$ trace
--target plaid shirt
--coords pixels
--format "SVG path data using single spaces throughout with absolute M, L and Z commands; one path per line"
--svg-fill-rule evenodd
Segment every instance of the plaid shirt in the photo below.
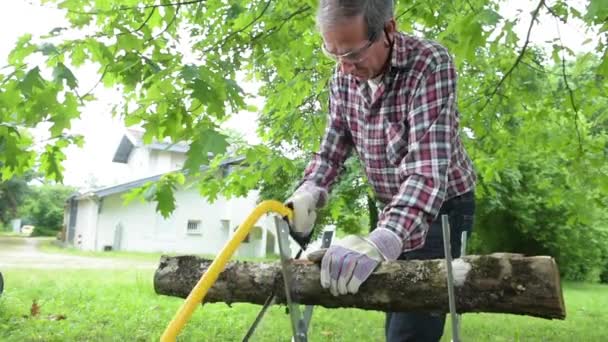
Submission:
M 338 67 L 330 84 L 329 120 L 319 152 L 315 153 L 305 172 L 302 187 L 314 190 L 320 198 L 319 207 L 324 204 L 328 191 L 341 170 L 345 160 L 353 148 L 362 162 L 369 182 L 375 191 L 377 198 L 384 206 L 379 218 L 377 227 L 389 229 L 401 238 L 404 252 L 420 248 L 424 245 L 426 233 L 444 201 L 473 190 L 476 178 L 472 163 L 465 151 L 458 133 L 459 117 L 456 102 L 456 71 L 448 51 L 438 43 L 396 33 L 389 67 L 375 94 L 371 97 L 369 83 L 358 81 L 355 77 L 343 74 Z

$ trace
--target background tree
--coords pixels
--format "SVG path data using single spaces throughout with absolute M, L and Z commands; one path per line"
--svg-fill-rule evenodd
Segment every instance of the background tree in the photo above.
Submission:
M 29 188 L 28 183 L 33 177 L 33 173 L 29 172 L 21 176 L 15 176 L 7 180 L 0 183 L 0 223 L 5 226 L 8 227 L 12 219 L 19 218 L 19 209 L 22 204 L 29 193 Z
M 75 192 L 74 188 L 61 185 L 42 185 L 40 186 L 33 186 L 29 189 L 29 193 L 20 209 L 20 214 L 24 221 L 34 226 L 33 236 L 54 236 L 63 229 L 64 207 L 66 200 Z

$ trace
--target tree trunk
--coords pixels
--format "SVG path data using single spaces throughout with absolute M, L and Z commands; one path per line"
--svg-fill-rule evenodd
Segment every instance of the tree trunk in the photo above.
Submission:
M 455 288 L 457 312 L 489 312 L 527 315 L 551 319 L 565 319 L 565 311 L 558 270 L 554 259 L 545 256 L 525 257 L 514 254 L 495 254 L 480 256 L 467 256 L 462 258 L 470 267 L 464 282 Z M 294 276 L 292 294 L 294 301 L 303 304 L 318 305 L 330 308 L 349 307 L 371 310 L 392 311 L 449 312 L 445 260 L 421 260 L 384 262 L 361 287 L 356 295 L 334 296 L 320 286 L 319 264 L 306 260 L 298 260 L 291 263 Z M 230 262 L 205 297 L 204 302 L 223 302 L 227 303 L 244 302 L 262 304 L 274 289 L 277 296 L 277 303 L 285 303 L 284 290 L 280 263 Z M 168 257 L 163 256 L 154 278 L 155 291 L 159 294 L 186 298 L 212 261 L 191 256 Z

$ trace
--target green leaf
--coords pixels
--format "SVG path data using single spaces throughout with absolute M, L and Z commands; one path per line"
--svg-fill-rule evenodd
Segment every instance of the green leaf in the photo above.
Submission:
M 198 100 L 202 103 L 207 104 L 214 101 L 213 92 L 214 94 L 213 88 L 209 84 L 201 80 L 197 79 L 190 85 L 193 90 L 192 97 Z
M 500 14 L 495 11 L 486 8 L 479 12 L 478 16 L 477 14 L 478 19 L 482 24 L 494 26 L 495 25 L 499 22 L 502 17 Z
M 117 40 L 118 44 L 118 47 L 126 51 L 133 51 L 133 50 L 137 51 L 143 48 L 143 41 L 131 34 L 123 34 L 118 36 Z
M 73 66 L 77 67 L 82 65 L 88 56 L 85 50 L 85 44 L 80 43 L 76 43 L 71 49 L 71 53 L 70 55 L 71 61 Z
M 57 55 L 59 52 L 55 45 L 54 45 L 50 43 L 44 43 L 39 46 L 38 45 L 37 51 L 43 52 L 42 53 L 43 55 L 48 56 L 53 55 Z
M 101 11 L 107 11 L 111 9 L 112 7 L 112 0 L 94 0 L 94 2 L 95 8 Z
M 125 116 L 124 122 L 127 127 L 129 127 L 137 124 L 141 122 L 142 120 L 142 118 L 136 114 L 132 114 Z
M 562 58 L 560 54 L 561 50 L 562 52 L 562 47 L 559 45 L 554 44 L 553 47 L 552 54 L 551 54 L 553 61 L 556 65 L 560 65 L 562 62 Z
M 53 78 L 58 84 L 63 85 L 63 80 L 65 80 L 70 89 L 75 89 L 77 86 L 77 80 L 69 68 L 68 68 L 62 63 L 58 63 L 53 72 Z
M 198 68 L 192 65 L 187 65 L 182 68 L 180 75 L 183 79 L 187 81 L 191 81 L 195 79 L 198 79 L 199 75 L 199 71 Z
M 209 160 L 209 153 L 218 154 L 224 153 L 228 145 L 227 140 L 228 137 L 218 132 L 212 128 L 202 128 L 191 143 L 187 155 L 187 159 L 184 168 L 188 170 L 193 174 L 198 172 L 201 165 L 206 165 Z
M 146 189 L 147 189 L 146 185 L 139 187 L 131 190 L 121 196 L 124 205 L 128 205 L 130 203 L 135 200 L 139 200 L 140 203 L 145 203 L 145 199 L 143 198 L 143 194 Z
M 51 127 L 50 130 L 52 136 L 58 136 L 62 134 L 65 129 L 69 129 L 71 126 L 71 120 L 77 118 L 81 115 L 78 110 L 78 102 L 76 96 L 70 93 L 68 93 L 62 105 L 63 105 L 61 111 L 52 117 L 50 121 L 54 123 Z
M 152 183 L 147 186 L 146 186 L 142 194 L 145 200 L 150 202 L 154 200 L 158 187 L 158 183 Z
M 244 9 L 239 3 L 235 3 L 231 5 L 227 12 L 227 20 L 231 20 L 236 19 L 239 15 L 245 11 L 245 7 Z
M 586 19 L 596 23 L 600 23 L 604 21 L 608 16 L 608 0 L 589 0 L 587 7 L 587 12 L 585 16 Z
M 20 153 L 19 140 L 20 137 L 15 128 L 10 126 L 2 125 L 0 128 L 0 157 L 1 165 L 3 169 L 14 170 L 19 168 L 19 158 Z
M 174 184 L 175 180 L 171 178 L 167 178 L 163 177 L 158 183 L 157 190 L 155 195 L 155 199 L 157 202 L 156 210 L 161 213 L 164 218 L 168 218 L 175 209 L 176 207 L 176 201 L 174 196 L 174 192 L 175 186 Z
M 40 71 L 39 67 L 35 67 L 30 69 L 25 76 L 21 82 L 20 81 L 19 87 L 23 93 L 28 96 L 31 96 L 35 88 L 43 88 L 45 84 L 44 79 L 40 75 Z
M 608 83 L 608 49 L 604 54 L 602 58 L 601 63 L 598 68 L 598 74 L 603 76 Z
M 24 34 L 18 38 L 16 45 L 13 49 L 9 54 L 8 58 L 8 62 L 12 65 L 17 66 L 23 64 L 24 59 L 32 53 L 37 51 L 37 47 L 30 43 L 32 36 L 31 34 Z
M 60 140 L 54 145 L 47 145 L 44 152 L 42 153 L 40 159 L 41 167 L 47 179 L 52 179 L 56 181 L 61 183 L 63 180 L 63 174 L 64 168 L 62 164 L 66 157 L 62 150 L 63 147 L 62 140 Z

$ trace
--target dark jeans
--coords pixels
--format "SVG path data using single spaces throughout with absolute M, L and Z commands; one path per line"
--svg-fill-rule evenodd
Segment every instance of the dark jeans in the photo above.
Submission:
M 452 258 L 460 257 L 461 239 L 461 232 L 466 231 L 469 236 L 472 229 L 475 206 L 474 192 L 469 192 L 445 202 L 427 234 L 426 241 L 423 248 L 410 252 L 403 253 L 398 259 L 403 260 L 420 259 L 418 260 L 444 258 L 444 252 L 441 217 L 444 213 L 449 216 Z M 388 312 L 386 316 L 385 334 L 387 342 L 438 342 L 443 334 L 446 314 L 442 313 L 394 312 Z

